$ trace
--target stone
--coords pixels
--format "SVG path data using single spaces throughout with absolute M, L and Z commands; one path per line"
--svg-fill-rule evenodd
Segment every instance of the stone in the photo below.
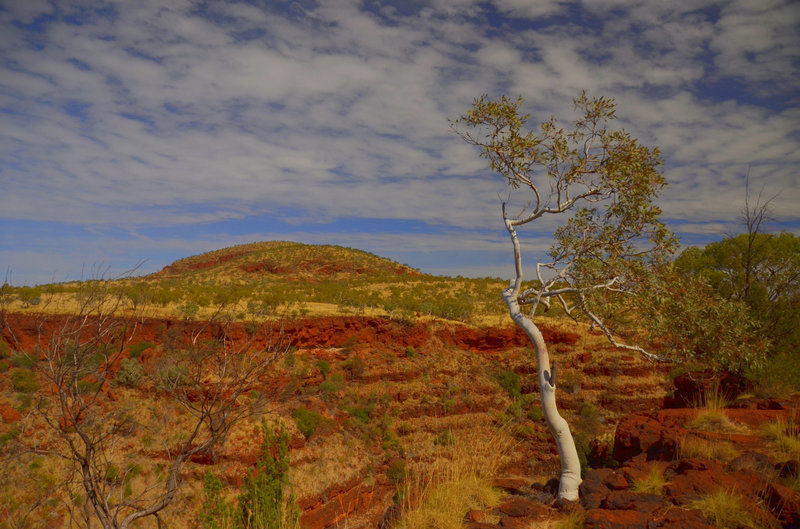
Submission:
M 584 520 L 584 529 L 648 529 L 648 523 L 651 518 L 649 514 L 630 510 L 619 510 L 591 509 L 586 512 Z

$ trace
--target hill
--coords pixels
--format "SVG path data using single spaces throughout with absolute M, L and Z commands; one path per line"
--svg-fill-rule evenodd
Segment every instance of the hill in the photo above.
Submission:
M 185 258 L 174 262 L 152 276 L 161 279 L 191 276 L 197 278 L 251 279 L 258 276 L 265 277 L 276 276 L 313 281 L 328 279 L 345 280 L 352 277 L 369 276 L 376 278 L 395 275 L 412 277 L 422 275 L 418 270 L 360 250 L 332 245 L 310 245 L 293 242 L 272 241 L 239 245 Z
M 498 279 L 473 279 L 432 276 L 405 265 L 359 250 L 337 246 L 271 241 L 234 246 L 181 259 L 148 276 L 125 278 L 108 282 L 108 288 L 120 296 L 124 311 L 152 316 L 202 320 L 215 317 L 221 311 L 238 320 L 298 316 L 364 315 L 406 318 L 427 317 L 482 324 L 496 322 L 506 313 L 498 293 L 503 283 Z M 11 309 L 22 312 L 53 312 L 68 313 L 75 310 L 79 293 L 87 281 L 32 287 L 6 288 L 5 295 Z

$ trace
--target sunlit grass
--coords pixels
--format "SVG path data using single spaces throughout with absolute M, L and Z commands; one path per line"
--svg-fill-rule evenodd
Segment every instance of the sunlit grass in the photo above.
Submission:
M 720 489 L 712 493 L 707 494 L 687 505 L 690 508 L 700 510 L 706 519 L 716 527 L 720 529 L 739 529 L 743 528 L 754 529 L 759 529 L 757 522 L 747 507 L 743 506 L 742 498 L 730 491 Z
M 682 458 L 700 458 L 718 460 L 725 462 L 731 461 L 740 455 L 740 453 L 731 442 L 715 440 L 713 441 L 701 438 L 693 437 L 685 437 L 679 441 L 679 453 Z

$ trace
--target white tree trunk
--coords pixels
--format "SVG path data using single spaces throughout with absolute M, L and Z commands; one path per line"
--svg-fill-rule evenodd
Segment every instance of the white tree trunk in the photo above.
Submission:
M 509 308 L 510 315 L 517 325 L 523 329 L 533 344 L 537 360 L 537 371 L 540 390 L 541 403 L 544 419 L 555 440 L 558 450 L 562 467 L 559 486 L 558 498 L 570 501 L 577 501 L 579 497 L 579 487 L 582 481 L 581 477 L 580 462 L 575 444 L 567 422 L 558 412 L 555 397 L 556 387 L 553 383 L 549 357 L 543 336 L 537 326 L 521 312 L 517 299 L 517 290 L 512 286 L 503 291 L 503 297 Z

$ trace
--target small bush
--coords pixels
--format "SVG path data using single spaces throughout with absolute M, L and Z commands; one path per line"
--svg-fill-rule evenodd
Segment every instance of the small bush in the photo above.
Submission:
M 204 475 L 203 486 L 203 494 L 204 498 L 198 518 L 203 529 L 232 529 L 233 525 L 234 515 L 236 511 L 234 507 L 222 497 L 222 491 L 223 484 L 221 479 L 209 471 Z
M 11 347 L 2 339 L 0 339 L 0 359 L 5 359 L 9 357 L 11 353 Z
M 319 389 L 322 395 L 323 399 L 329 400 L 333 394 L 341 390 L 344 384 L 343 376 L 339 373 L 335 373 L 337 374 L 332 375 L 330 379 L 326 380 L 319 385 Z
M 34 368 L 37 362 L 35 355 L 30 354 L 23 352 L 18 353 L 14 354 L 10 357 L 10 361 L 12 366 L 22 368 L 30 369 Z
M 12 383 L 13 390 L 23 393 L 32 393 L 38 390 L 39 386 L 36 381 L 33 372 L 27 369 L 21 368 L 16 368 L 11 371 L 10 376 Z
M 293 417 L 298 428 L 298 429 L 304 436 L 308 440 L 315 432 L 322 418 L 319 413 L 311 411 L 304 407 L 299 407 L 293 411 Z
M 402 452 L 403 448 L 398 436 L 394 431 L 386 429 L 383 434 L 382 447 L 385 451 L 393 451 Z
M 408 358 L 412 358 L 412 357 L 416 356 L 416 352 L 414 348 L 415 347 L 409 346 L 405 348 L 405 356 Z
M 512 399 L 516 399 L 520 397 L 522 393 L 521 391 L 520 378 L 519 374 L 511 370 L 503 370 L 505 371 L 498 372 L 495 377 L 501 388 L 507 392 Z
M 266 421 L 262 421 L 262 427 L 265 436 L 255 468 L 245 476 L 239 498 L 239 506 L 235 527 L 245 529 L 291 529 L 299 527 L 299 510 L 292 492 L 288 474 L 289 466 L 289 437 L 282 425 L 278 428 L 267 427 Z
M 366 363 L 362 357 L 358 356 L 352 356 L 342 363 L 342 368 L 349 373 L 352 378 L 357 378 L 361 376 L 365 372 L 366 368 Z
M 541 406 L 532 406 L 529 410 L 527 416 L 529 419 L 535 422 L 541 422 L 543 419 L 543 412 Z
M 327 378 L 327 376 L 330 370 L 330 365 L 326 360 L 322 359 L 321 359 L 316 362 L 316 366 L 318 369 L 323 378 Z
M 153 343 L 146 341 L 142 341 L 130 345 L 129 350 L 129 356 L 134 359 L 139 358 L 145 350 L 155 347 Z
M 144 368 L 137 360 L 125 358 L 121 361 L 119 370 L 115 376 L 114 381 L 121 386 L 136 387 L 144 374 Z

